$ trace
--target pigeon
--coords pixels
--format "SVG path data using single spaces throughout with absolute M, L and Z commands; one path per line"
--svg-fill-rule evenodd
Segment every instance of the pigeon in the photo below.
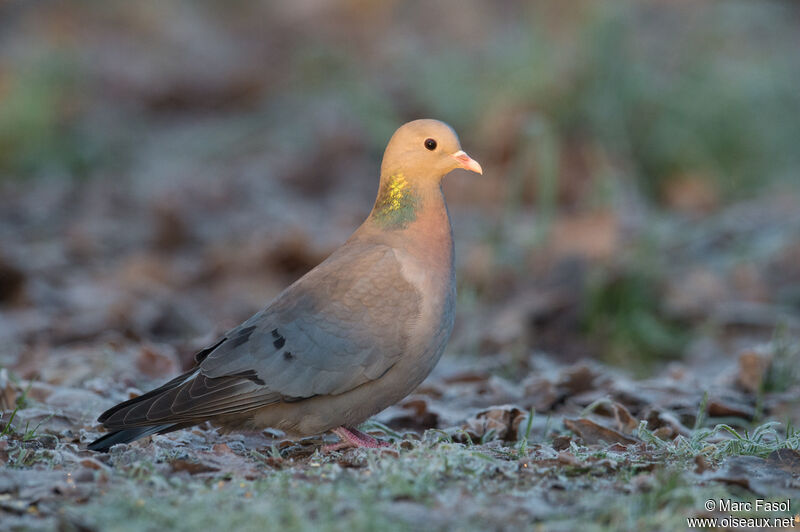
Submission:
M 441 357 L 454 324 L 456 293 L 452 229 L 441 186 L 443 176 L 458 168 L 482 174 L 482 166 L 462 150 L 453 128 L 437 120 L 423 119 L 405 123 L 393 134 L 383 155 L 378 196 L 368 217 L 340 248 L 272 300 L 268 305 L 195 356 L 195 367 L 157 388 L 113 407 L 101 414 L 97 421 L 110 431 L 87 446 L 89 450 L 108 451 L 112 446 L 156 434 L 163 434 L 208 421 L 226 431 L 258 431 L 273 427 L 290 437 L 299 438 L 333 431 L 341 440 L 330 449 L 353 447 L 374 448 L 388 444 L 356 429 L 364 421 L 407 396 L 426 378 Z

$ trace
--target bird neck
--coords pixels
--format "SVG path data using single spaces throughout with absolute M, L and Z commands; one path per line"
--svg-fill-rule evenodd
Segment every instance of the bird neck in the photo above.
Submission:
M 423 205 L 423 195 L 417 186 L 412 185 L 405 175 L 400 172 L 396 172 L 381 179 L 378 195 L 370 217 L 378 226 L 385 230 L 404 229 L 418 218 L 419 212 Z
M 354 239 L 376 241 L 409 251 L 415 256 L 422 257 L 431 265 L 431 270 L 442 268 L 447 272 L 451 272 L 453 264 L 453 238 L 450 220 L 441 186 L 441 180 L 429 179 L 410 179 L 396 172 L 383 176 L 376 201 L 372 211 L 366 221 L 354 234 Z

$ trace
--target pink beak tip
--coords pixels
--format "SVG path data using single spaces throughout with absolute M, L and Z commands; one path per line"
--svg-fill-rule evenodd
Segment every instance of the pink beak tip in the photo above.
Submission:
M 452 155 L 458 163 L 460 168 L 470 171 L 472 171 L 482 175 L 482 169 L 481 165 L 462 150 L 460 150 Z

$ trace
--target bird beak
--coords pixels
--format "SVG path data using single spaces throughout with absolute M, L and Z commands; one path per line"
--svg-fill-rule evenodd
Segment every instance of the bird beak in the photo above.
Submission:
M 470 171 L 472 171 L 482 175 L 482 169 L 481 165 L 462 150 L 460 150 L 452 154 L 452 156 L 457 162 L 457 167 Z

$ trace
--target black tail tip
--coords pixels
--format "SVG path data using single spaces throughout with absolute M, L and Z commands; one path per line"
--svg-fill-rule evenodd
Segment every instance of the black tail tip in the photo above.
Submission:
M 160 426 L 138 427 L 134 428 L 117 430 L 104 435 L 87 445 L 88 450 L 100 452 L 108 452 L 113 445 L 122 444 L 127 444 L 139 439 L 156 433 L 168 431 L 174 425 L 158 425 Z
M 133 432 L 128 430 L 117 431 L 111 432 L 89 443 L 86 449 L 98 452 L 108 452 L 112 446 L 123 443 L 129 443 L 135 439 L 135 435 L 129 435 L 126 433 Z

